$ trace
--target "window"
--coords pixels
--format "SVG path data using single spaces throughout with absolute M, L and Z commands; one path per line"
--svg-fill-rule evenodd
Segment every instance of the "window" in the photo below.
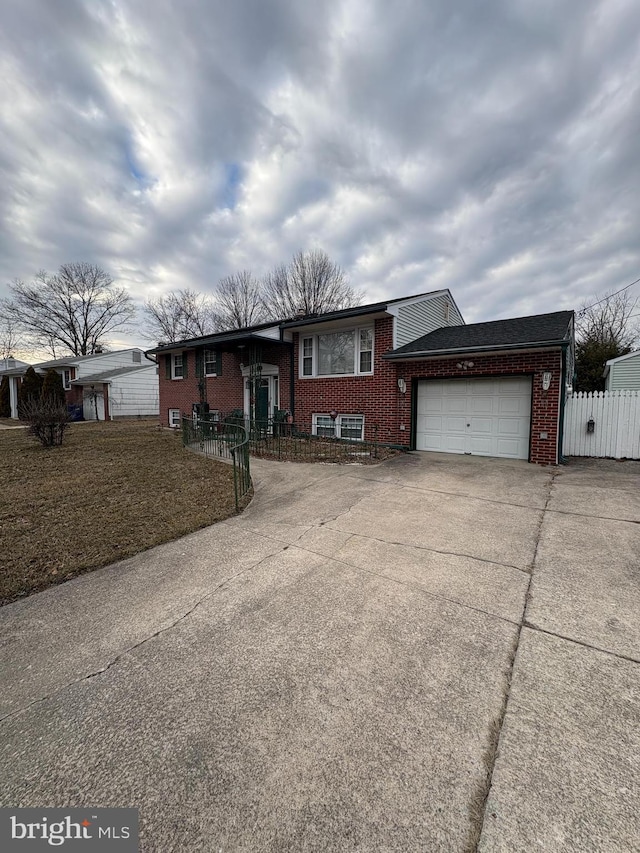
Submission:
M 303 376 L 313 376 L 313 338 L 304 338 L 302 342 L 302 359 L 303 371 L 302 369 Z
M 314 434 L 318 436 L 329 437 L 336 437 L 336 425 L 333 419 L 327 415 L 314 415 Z
M 371 328 L 359 329 L 359 373 L 368 373 L 372 372 L 373 338 L 373 332 Z
M 71 387 L 71 369 L 64 369 L 62 373 L 63 386 L 64 390 L 69 390 Z
M 217 376 L 217 361 L 216 352 L 213 350 L 205 350 L 204 357 L 204 368 L 205 376 Z
M 318 375 L 331 375 L 354 374 L 354 331 L 342 332 L 318 335 Z
M 184 374 L 183 355 L 181 354 L 176 354 L 172 356 L 172 379 L 182 379 Z
M 170 428 L 179 428 L 181 419 L 181 414 L 180 409 L 168 409 L 168 420 Z
M 344 330 L 301 338 L 300 346 L 301 377 L 310 377 L 364 375 L 373 373 L 373 327 Z
M 318 436 L 361 441 L 364 439 L 364 417 L 360 415 L 338 415 L 334 420 L 329 415 L 319 414 L 313 414 L 313 434 Z

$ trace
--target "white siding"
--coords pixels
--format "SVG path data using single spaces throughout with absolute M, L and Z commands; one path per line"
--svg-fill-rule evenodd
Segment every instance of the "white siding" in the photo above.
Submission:
M 442 294 L 401 306 L 398 310 L 396 322 L 396 335 L 395 346 L 400 347 L 437 329 L 446 326 L 462 325 L 464 321 L 458 312 L 453 302 L 446 294 Z
M 572 394 L 567 400 L 565 411 L 563 453 L 567 456 L 578 456 L 639 459 L 640 455 L 640 392 L 631 390 Z M 589 433 L 586 426 L 591 418 L 594 422 L 594 431 Z
M 114 377 L 109 388 L 109 408 L 111 417 L 159 415 L 159 382 L 155 364 L 153 366 Z
M 607 390 L 640 390 L 640 351 L 638 354 L 620 361 L 610 366 L 610 370 L 606 382 L 606 386 Z
M 110 371 L 126 367 L 131 367 L 137 364 L 144 366 L 151 363 L 139 349 L 129 349 L 121 351 L 108 353 L 92 357 L 84 361 L 78 361 L 76 368 L 76 379 L 80 379 L 87 376 L 106 373 Z M 140 353 L 142 359 L 138 362 L 135 362 L 133 356 L 134 352 Z M 68 361 L 73 364 L 73 357 Z

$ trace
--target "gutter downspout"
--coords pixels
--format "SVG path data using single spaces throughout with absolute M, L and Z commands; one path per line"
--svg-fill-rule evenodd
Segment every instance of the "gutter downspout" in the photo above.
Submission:
M 290 387 L 289 391 L 290 397 L 290 412 L 293 420 L 295 423 L 295 401 L 294 397 L 295 387 L 294 354 L 294 342 L 285 342 L 288 343 L 290 352 Z
M 561 378 L 561 394 L 559 412 L 558 447 L 558 464 L 567 464 L 567 461 L 563 454 L 564 422 L 565 414 L 566 392 L 567 384 L 566 380 L 567 362 L 567 351 L 568 343 L 562 344 L 561 359 L 562 363 Z

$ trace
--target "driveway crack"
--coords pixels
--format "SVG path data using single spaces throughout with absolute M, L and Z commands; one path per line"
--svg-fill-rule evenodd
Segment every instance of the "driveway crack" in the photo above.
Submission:
M 120 652 L 105 665 L 89 673 L 64 684 L 49 693 L 34 700 L 19 708 L 9 712 L 0 718 L 0 723 L 4 722 L 27 711 L 31 708 L 50 699 L 72 687 L 85 681 L 90 681 L 107 672 L 120 662 L 124 657 L 130 654 L 150 641 L 170 631 L 188 618 L 206 601 L 212 597 L 224 587 L 240 577 L 257 568 L 260 564 L 274 556 L 273 554 L 268 554 L 253 564 L 226 578 L 211 590 L 202 596 L 185 611 L 172 622 L 144 638 L 138 642 Z
M 531 586 L 541 538 L 543 525 L 555 480 L 559 472 L 552 471 L 547 487 L 547 497 L 538 522 L 531 572 L 527 586 L 522 613 L 519 621 L 507 670 L 505 674 L 506 680 L 503 702 L 497 717 L 490 725 L 489 742 L 484 753 L 485 776 L 472 799 L 470 806 L 471 824 L 469 830 L 468 842 L 465 849 L 466 853 L 476 853 L 485 823 L 487 803 L 491 790 L 501 734 L 508 707 L 513 674 L 523 629 L 526 625 L 526 614 L 531 592 Z

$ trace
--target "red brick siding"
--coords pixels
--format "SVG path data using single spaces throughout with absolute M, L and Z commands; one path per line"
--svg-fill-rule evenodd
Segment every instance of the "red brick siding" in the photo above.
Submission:
M 302 425 L 312 424 L 312 414 L 328 414 L 332 409 L 341 414 L 364 415 L 365 438 L 372 441 L 376 436 L 379 441 L 397 443 L 397 390 L 395 366 L 382 360 L 382 354 L 392 349 L 393 318 L 389 317 L 375 320 L 374 341 L 374 375 L 336 378 L 299 378 L 299 333 L 294 334 L 295 408 L 295 421 Z
M 561 376 L 561 350 L 486 356 L 466 355 L 465 359 L 474 361 L 474 367 L 466 370 L 456 367 L 461 357 L 400 363 L 383 361 L 382 355 L 392 349 L 392 317 L 375 320 L 374 375 L 336 378 L 299 378 L 299 334 L 295 333 L 293 349 L 295 421 L 302 425 L 310 425 L 313 413 L 327 413 L 334 409 L 341 414 L 363 414 L 365 421 L 365 438 L 412 447 L 413 429 L 411 404 L 413 385 L 421 379 L 485 377 L 500 375 L 529 375 L 533 377 L 530 462 L 554 465 L 558 460 L 558 419 Z M 223 369 L 220 377 L 206 379 L 207 399 L 211 408 L 226 412 L 243 407 L 243 383 L 241 372 L 242 351 L 222 353 Z M 188 378 L 179 380 L 166 380 L 164 357 L 159 358 L 160 418 L 163 423 L 168 423 L 168 410 L 174 407 L 189 415 L 193 403 L 199 400 L 198 382 L 195 373 L 195 354 L 193 350 L 187 353 Z M 290 397 L 290 348 L 287 344 L 264 343 L 262 361 L 280 366 L 280 408 L 292 408 Z M 547 370 L 553 375 L 548 392 L 542 390 L 542 373 Z M 400 376 L 407 382 L 407 391 L 403 395 L 396 384 Z M 540 432 L 547 432 L 547 439 L 540 438 Z
M 365 439 L 372 439 L 377 435 L 378 440 L 412 447 L 412 384 L 420 379 L 435 378 L 462 378 L 501 375 L 533 375 L 533 388 L 530 461 L 545 464 L 555 464 L 558 460 L 558 417 L 561 374 L 561 351 L 519 353 L 497 356 L 466 356 L 467 360 L 473 360 L 475 367 L 464 370 L 456 367 L 462 357 L 414 362 L 392 363 L 383 360 L 382 355 L 392 349 L 392 317 L 375 321 L 374 376 L 331 378 L 299 378 L 299 334 L 294 335 L 295 403 L 296 423 L 310 424 L 314 413 L 327 413 L 333 409 L 342 414 L 362 414 L 365 419 Z M 541 376 L 546 369 L 553 373 L 549 392 L 542 391 Z M 407 393 L 400 394 L 397 381 L 401 376 L 407 383 Z M 547 431 L 547 439 L 540 439 L 540 433 Z
M 530 462 L 555 465 L 558 461 L 558 423 L 561 376 L 561 350 L 544 352 L 516 353 L 498 356 L 486 356 L 466 355 L 465 359 L 474 361 L 474 367 L 467 370 L 456 368 L 461 357 L 433 361 L 409 362 L 397 365 L 397 375 L 407 381 L 407 390 L 400 403 L 398 410 L 399 421 L 404 423 L 407 431 L 412 428 L 411 415 L 412 384 L 423 378 L 463 378 L 502 375 L 531 375 L 533 379 Z M 551 371 L 552 378 L 549 390 L 545 392 L 542 388 L 542 372 Z M 540 432 L 547 432 L 547 439 L 540 438 Z
M 187 379 L 166 379 L 165 355 L 159 356 L 159 386 L 160 422 L 168 424 L 168 409 L 179 409 L 183 414 L 190 415 L 193 403 L 199 402 L 200 394 L 195 369 L 195 350 L 185 351 L 187 368 Z M 235 409 L 244 409 L 243 379 L 240 365 L 243 360 L 242 351 L 222 353 L 222 376 L 206 378 L 206 398 L 211 408 L 227 413 Z M 262 362 L 279 366 L 280 404 L 281 408 L 290 408 L 290 346 L 275 343 L 265 343 L 262 347 Z

